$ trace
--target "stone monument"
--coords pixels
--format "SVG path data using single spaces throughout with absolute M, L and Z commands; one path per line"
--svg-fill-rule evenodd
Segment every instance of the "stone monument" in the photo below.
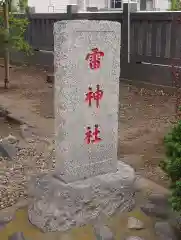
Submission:
M 45 231 L 67 230 L 73 226 L 79 226 L 87 223 L 103 215 L 112 215 L 117 209 L 121 212 L 129 209 L 134 203 L 134 198 L 133 185 L 135 178 L 134 170 L 129 166 L 117 160 L 118 130 L 119 79 L 120 71 L 120 50 L 121 26 L 118 22 L 101 21 L 75 20 L 73 21 L 63 21 L 55 23 L 54 28 L 55 84 L 55 114 L 56 150 L 56 166 L 54 174 L 50 176 L 46 176 L 38 180 L 34 190 L 34 202 L 29 208 L 29 220 L 35 225 Z

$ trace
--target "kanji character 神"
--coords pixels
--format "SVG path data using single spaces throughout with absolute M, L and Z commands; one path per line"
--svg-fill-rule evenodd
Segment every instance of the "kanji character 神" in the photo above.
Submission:
M 87 132 L 84 134 L 86 135 L 85 140 L 87 144 L 99 142 L 102 140 L 99 136 L 100 132 L 98 128 L 98 126 L 96 123 L 94 130 L 94 132 L 91 131 L 91 127 L 87 127 Z
M 94 92 L 92 91 L 92 87 L 89 87 L 89 90 L 87 94 L 86 95 L 85 102 L 86 100 L 89 104 L 90 107 L 92 104 L 92 100 L 95 100 L 96 102 L 96 106 L 98 109 L 100 101 L 101 100 L 103 96 L 103 92 L 104 91 L 100 90 L 100 86 L 101 85 L 97 84 L 97 90 Z
M 92 53 L 88 53 L 86 57 L 86 60 L 89 61 L 89 65 L 91 69 L 99 69 L 100 67 L 100 63 L 101 57 L 105 56 L 104 55 L 104 52 L 98 50 L 98 48 L 94 48 L 93 50 L 92 48 Z

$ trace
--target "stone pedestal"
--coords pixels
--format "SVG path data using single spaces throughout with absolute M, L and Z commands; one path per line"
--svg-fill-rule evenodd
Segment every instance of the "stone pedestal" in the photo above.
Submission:
M 134 170 L 129 166 L 119 161 L 117 173 L 109 173 L 90 178 L 82 181 L 76 181 L 68 184 L 58 180 L 52 176 L 46 176 L 41 179 L 37 179 L 36 183 L 31 191 L 35 197 L 35 201 L 33 205 L 29 207 L 29 221 L 45 232 L 50 231 L 65 231 L 72 227 L 83 225 L 95 220 L 102 215 L 103 217 L 111 215 L 117 212 L 122 212 L 131 210 L 135 203 L 133 185 L 135 178 Z

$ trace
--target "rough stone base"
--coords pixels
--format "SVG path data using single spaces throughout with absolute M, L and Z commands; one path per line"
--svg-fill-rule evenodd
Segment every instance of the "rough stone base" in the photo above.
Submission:
M 135 174 L 133 169 L 129 166 L 119 161 L 117 173 L 110 173 L 79 181 L 67 184 L 55 178 L 46 176 L 38 180 L 31 191 L 35 198 L 34 203 L 30 206 L 28 211 L 30 222 L 45 232 L 50 231 L 64 231 L 74 226 L 80 226 L 86 224 L 100 216 L 111 215 L 118 211 L 121 212 L 130 210 L 133 206 L 135 202 L 134 197 L 134 188 Z

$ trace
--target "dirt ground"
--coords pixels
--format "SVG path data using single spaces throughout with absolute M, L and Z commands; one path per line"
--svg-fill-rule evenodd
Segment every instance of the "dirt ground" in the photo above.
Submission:
M 149 88 L 131 85 L 128 83 L 120 83 L 120 103 L 119 126 L 119 149 L 118 153 L 120 158 L 135 168 L 137 172 L 163 186 L 167 186 L 167 180 L 163 173 L 158 166 L 160 160 L 164 157 L 163 138 L 165 134 L 168 130 L 173 120 L 174 110 L 174 97 L 167 93 L 167 90 L 160 88 Z M 36 126 L 44 136 L 52 137 L 53 133 L 53 88 L 51 84 L 46 83 L 46 72 L 42 70 L 23 66 L 25 67 L 13 67 L 10 69 L 11 81 L 9 90 L 3 90 L 4 67 L 0 67 L 0 105 L 4 105 L 14 112 L 23 116 Z M 0 126 L 0 135 L 6 135 L 6 132 L 3 123 Z M 10 132 L 16 131 L 16 127 L 11 126 Z
M 136 171 L 145 177 L 157 183 L 166 187 L 168 186 L 168 180 L 163 172 L 159 167 L 160 160 L 164 159 L 164 152 L 163 139 L 165 134 L 169 131 L 175 120 L 175 98 L 173 89 L 147 86 L 145 87 L 121 84 L 120 93 L 120 98 L 119 135 L 119 156 L 123 157 L 123 160 L 134 167 Z

